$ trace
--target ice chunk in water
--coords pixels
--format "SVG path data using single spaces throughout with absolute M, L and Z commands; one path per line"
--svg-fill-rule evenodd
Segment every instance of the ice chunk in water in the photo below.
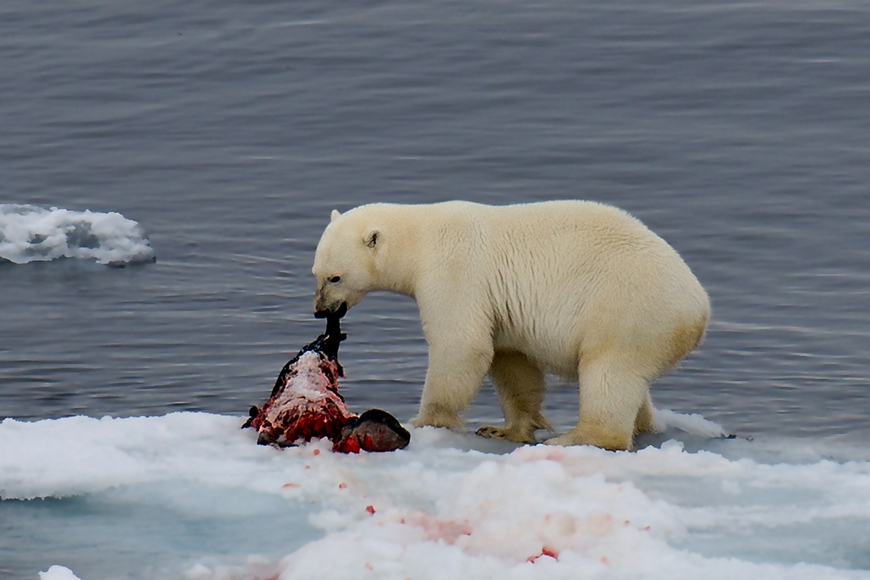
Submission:
M 115 265 L 155 261 L 155 255 L 147 237 L 138 223 L 114 212 L 104 213 L 87 211 L 79 212 L 54 207 L 49 209 L 30 205 L 14 204 L 0 204 L 0 260 L 21 264 L 36 261 L 49 261 L 61 258 L 93 259 L 102 264 Z

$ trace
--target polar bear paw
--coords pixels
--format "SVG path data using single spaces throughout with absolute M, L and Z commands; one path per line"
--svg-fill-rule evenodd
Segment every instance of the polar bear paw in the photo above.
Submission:
M 464 423 L 458 414 L 444 411 L 430 411 L 422 412 L 410 420 L 410 424 L 417 428 L 428 426 L 452 429 L 461 432 L 465 430 Z
M 514 429 L 514 430 L 493 426 L 482 426 L 474 432 L 479 436 L 492 439 L 500 439 L 520 443 L 537 443 L 533 430 L 524 432 Z
M 581 423 L 565 434 L 546 440 L 545 443 L 549 445 L 571 446 L 576 445 L 591 445 L 612 451 L 621 450 L 632 450 L 633 430 L 621 431 L 597 423 L 587 424 Z

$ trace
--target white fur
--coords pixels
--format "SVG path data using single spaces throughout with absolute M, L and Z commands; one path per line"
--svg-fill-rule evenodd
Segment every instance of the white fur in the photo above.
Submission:
M 708 295 L 675 250 L 636 219 L 617 208 L 585 201 L 562 201 L 497 207 L 464 202 L 417 205 L 372 204 L 340 214 L 335 211 L 317 247 L 313 270 L 317 283 L 315 310 L 336 311 L 344 301 L 350 308 L 372 289 L 396 292 L 416 298 L 429 348 L 429 364 L 419 413 L 413 424 L 462 428 L 460 414 L 471 403 L 487 373 L 491 375 L 505 414 L 505 427 L 482 427 L 480 435 L 533 442 L 535 429 L 549 427 L 540 412 L 546 371 L 580 381 L 580 417 L 575 429 L 549 442 L 560 444 L 592 444 L 611 449 L 630 449 L 634 433 L 653 428 L 649 383 L 676 364 L 702 340 L 710 312 Z

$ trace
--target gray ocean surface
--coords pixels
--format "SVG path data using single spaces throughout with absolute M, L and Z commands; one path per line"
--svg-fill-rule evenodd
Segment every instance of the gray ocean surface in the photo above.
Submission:
M 239 415 L 266 398 L 283 363 L 324 329 L 312 315 L 312 253 L 331 212 L 370 202 L 418 203 L 457 199 L 496 204 L 576 198 L 612 203 L 632 213 L 676 247 L 708 290 L 715 310 L 705 344 L 652 389 L 655 406 L 703 416 L 742 436 L 828 439 L 866 445 L 870 432 L 870 5 L 861 1 L 521 1 L 517 0 L 294 2 L 212 0 L 91 2 L 48 0 L 0 3 L 0 202 L 124 214 L 145 228 L 158 262 L 118 269 L 73 260 L 0 266 L 0 416 L 31 420 L 76 415 L 140 416 L 190 410 Z M 354 411 L 381 406 L 405 421 L 416 412 L 428 359 L 413 300 L 374 293 L 347 315 L 341 360 L 348 374 L 342 389 Z M 577 413 L 577 387 L 553 378 L 545 412 L 560 429 L 572 425 Z M 467 417 L 471 426 L 501 418 L 491 387 L 485 385 Z

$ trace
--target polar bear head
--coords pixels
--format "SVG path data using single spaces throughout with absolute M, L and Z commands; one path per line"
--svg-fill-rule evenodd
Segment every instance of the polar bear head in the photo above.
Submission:
M 358 208 L 342 215 L 337 210 L 333 210 L 330 223 L 324 231 L 317 247 L 312 272 L 316 279 L 316 286 L 314 310 L 317 317 L 321 318 L 331 314 L 343 315 L 347 309 L 355 305 L 370 291 L 378 287 L 378 272 L 377 257 L 381 243 L 380 229 L 374 226 Z

